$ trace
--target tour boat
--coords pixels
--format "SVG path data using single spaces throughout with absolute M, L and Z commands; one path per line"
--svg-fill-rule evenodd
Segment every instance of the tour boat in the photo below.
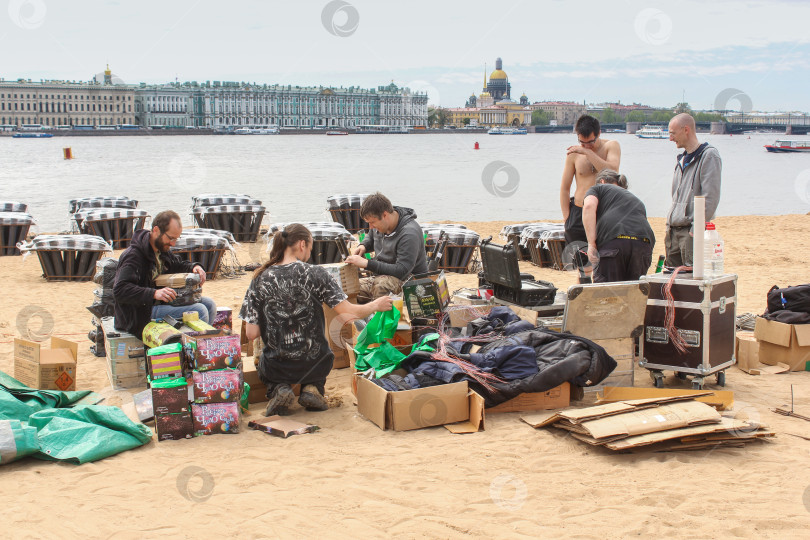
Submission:
M 645 139 L 669 139 L 669 134 L 667 130 L 659 126 L 650 126 L 646 125 L 641 129 L 636 132 L 637 137 Z
M 491 135 L 524 135 L 528 133 L 527 129 L 523 128 L 500 127 L 496 127 L 491 129 L 486 132 Z
M 24 132 L 20 133 L 15 133 L 11 138 L 50 138 L 54 135 L 50 133 L 39 132 Z
M 326 135 L 333 136 L 349 135 L 348 134 L 348 132 L 340 131 L 328 131 L 327 130 Z
M 777 153 L 782 152 L 810 152 L 810 141 L 804 140 L 778 140 L 772 145 L 766 145 L 764 146 L 768 152 L 773 152 Z

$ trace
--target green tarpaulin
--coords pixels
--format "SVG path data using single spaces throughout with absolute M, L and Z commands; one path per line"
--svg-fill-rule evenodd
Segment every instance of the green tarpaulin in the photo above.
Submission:
M 91 391 L 66 392 L 32 389 L 0 371 L 0 464 L 4 464 L 28 455 L 39 458 L 80 463 L 95 461 L 145 444 L 151 440 L 153 432 L 147 427 L 132 421 L 117 407 L 94 405 L 99 397 Z

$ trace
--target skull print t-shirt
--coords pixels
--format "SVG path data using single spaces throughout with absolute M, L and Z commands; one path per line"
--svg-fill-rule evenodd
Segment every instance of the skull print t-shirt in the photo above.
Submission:
M 285 265 L 270 266 L 258 277 L 253 279 L 247 291 L 239 316 L 243 321 L 259 326 L 264 347 L 257 371 L 265 383 L 305 384 L 325 381 L 332 367 L 334 356 L 325 337 L 325 322 L 322 303 L 334 307 L 347 298 L 333 278 L 321 267 L 301 262 L 296 262 Z

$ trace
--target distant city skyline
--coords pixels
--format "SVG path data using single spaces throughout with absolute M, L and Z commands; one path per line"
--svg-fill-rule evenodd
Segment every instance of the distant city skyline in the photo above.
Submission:
M 216 80 L 298 85 L 375 88 L 391 82 L 429 93 L 430 104 L 461 108 L 471 94 L 480 94 L 498 56 L 502 58 L 515 102 L 524 92 L 531 102 L 554 100 L 592 103 L 617 102 L 670 107 L 684 99 L 695 109 L 727 108 L 766 111 L 810 111 L 806 90 L 810 81 L 810 45 L 806 37 L 805 21 L 810 20 L 810 5 L 799 1 L 699 2 L 690 0 L 677 3 L 634 0 L 615 2 L 509 1 L 497 7 L 482 1 L 412 2 L 403 5 L 376 1 L 238 1 L 227 4 L 206 0 L 174 2 L 105 2 L 38 0 L 9 0 L 6 13 L 0 12 L 0 44 L 5 51 L 0 78 L 89 80 L 109 63 L 114 74 L 129 84 Z

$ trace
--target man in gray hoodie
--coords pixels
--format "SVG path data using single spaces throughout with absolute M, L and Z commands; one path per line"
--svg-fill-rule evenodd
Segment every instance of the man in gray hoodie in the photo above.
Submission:
M 667 266 L 691 266 L 693 262 L 693 229 L 694 213 L 693 202 L 696 195 L 705 195 L 705 217 L 707 222 L 714 218 L 720 196 L 722 163 L 717 149 L 706 142 L 701 144 L 696 137 L 696 127 L 694 119 L 691 115 L 683 113 L 675 116 L 669 123 L 669 139 L 676 143 L 677 148 L 681 148 L 685 151 L 678 156 L 673 178 L 672 191 L 672 206 L 667 216 L 665 241 Z
M 409 208 L 394 206 L 388 198 L 378 192 L 365 198 L 360 211 L 361 217 L 368 222 L 371 229 L 363 241 L 344 262 L 365 268 L 376 275 L 361 279 L 358 303 L 366 303 L 390 293 L 401 294 L 403 282 L 412 274 L 427 273 L 427 266 L 423 232 L 416 220 L 416 214 Z M 373 252 L 375 257 L 367 259 L 363 255 Z

